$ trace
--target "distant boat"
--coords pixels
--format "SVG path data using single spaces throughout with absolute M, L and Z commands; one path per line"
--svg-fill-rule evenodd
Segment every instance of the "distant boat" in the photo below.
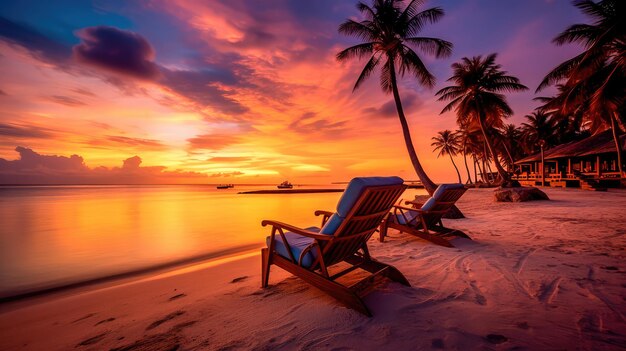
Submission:
M 289 181 L 285 181 L 283 182 L 277 186 L 277 188 L 282 189 L 289 189 L 293 188 L 293 186 Z
M 220 184 L 215 187 L 218 189 L 223 189 L 234 188 L 234 184 Z

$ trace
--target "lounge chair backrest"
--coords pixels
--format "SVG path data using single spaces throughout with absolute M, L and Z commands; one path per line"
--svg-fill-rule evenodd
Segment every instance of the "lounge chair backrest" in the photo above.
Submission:
M 430 212 L 426 214 L 424 216 L 429 225 L 438 222 L 441 218 L 456 202 L 465 192 L 467 190 L 462 183 L 454 183 L 450 184 L 440 184 L 431 197 L 422 205 L 421 210 Z
M 369 239 L 393 205 L 406 188 L 401 177 L 365 177 L 363 178 L 354 178 L 348 185 L 337 206 L 337 211 L 324 226 L 320 232 L 334 236 L 333 240 L 328 242 L 322 249 L 325 264 L 329 265 L 341 261 L 355 253 Z

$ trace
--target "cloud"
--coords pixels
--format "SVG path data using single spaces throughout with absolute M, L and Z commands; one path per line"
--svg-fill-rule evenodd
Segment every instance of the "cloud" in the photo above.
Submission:
M 114 135 L 108 135 L 101 139 L 95 139 L 88 142 L 88 144 L 92 146 L 105 147 L 126 147 L 135 148 L 143 150 L 163 150 L 167 148 L 167 146 L 158 140 L 152 139 L 147 139 Z M 107 126 L 106 124 L 101 127 L 106 129 L 110 129 Z
M 87 89 L 81 88 L 76 88 L 71 90 L 74 92 L 85 96 L 94 97 L 96 96 L 93 92 Z
M 19 138 L 36 138 L 43 139 L 52 137 L 55 132 L 51 129 L 28 125 L 24 125 L 5 123 L 0 123 L 0 136 L 6 137 Z
M 395 103 L 395 100 L 391 99 L 378 107 L 369 107 L 362 110 L 363 113 L 372 117 L 377 118 L 381 117 L 386 118 L 397 117 L 397 111 Z M 423 105 L 424 107 L 424 101 L 417 94 L 411 93 L 406 93 L 402 98 L 402 106 L 405 114 L 412 114 L 420 110 Z
M 231 145 L 236 144 L 240 141 L 240 137 L 230 134 L 206 134 L 202 135 L 199 135 L 193 138 L 187 140 L 189 144 L 190 149 L 200 149 L 215 150 L 219 150 Z
M 70 97 L 66 96 L 56 95 L 54 96 L 50 96 L 49 99 L 54 102 L 63 105 L 71 107 L 83 106 L 87 104 L 75 98 Z
M 316 118 L 318 113 L 311 112 L 307 112 L 295 119 L 289 124 L 288 128 L 296 133 L 305 134 L 320 133 L 320 134 L 336 136 L 338 134 L 342 133 L 345 129 L 346 121 L 335 121 L 325 118 Z
M 209 107 L 226 114 L 237 115 L 247 112 L 249 109 L 234 99 L 228 96 L 233 94 L 221 87 L 236 84 L 238 79 L 229 68 L 219 68 L 215 68 L 192 70 L 174 70 L 162 69 L 163 77 L 162 84 L 173 91 L 193 101 L 199 105 L 198 109 Z M 164 105 L 169 105 L 168 101 L 163 100 Z
M 208 161 L 216 163 L 232 163 L 243 162 L 247 162 L 253 160 L 249 157 L 239 156 L 229 157 L 223 156 L 219 156 L 221 157 L 212 157 L 206 160 Z
M 1 89 L 0 90 L 0 96 L 7 96 L 8 94 L 4 91 Z
M 163 166 L 141 167 L 142 159 L 138 156 L 133 156 L 123 161 L 122 167 L 115 167 L 109 168 L 103 167 L 91 168 L 87 167 L 82 157 L 78 155 L 65 156 L 51 155 L 42 155 L 28 148 L 18 147 L 14 150 L 19 153 L 19 160 L 7 160 L 0 157 L 0 184 L 149 184 L 201 182 L 207 179 L 206 175 L 197 172 L 169 171 Z
M 76 32 L 76 34 L 83 42 L 73 47 L 74 57 L 80 62 L 94 65 L 115 72 L 145 79 L 154 79 L 159 76 L 159 71 L 158 66 L 154 63 L 155 55 L 154 50 L 148 41 L 139 34 L 107 26 L 86 27 Z
M 4 17 L 0 16 L 0 36 L 11 43 L 20 45 L 28 49 L 37 57 L 45 61 L 61 65 L 69 59 L 71 50 L 68 47 L 49 38 L 27 25 L 15 22 Z
M 232 177 L 242 175 L 246 174 L 245 173 L 238 171 L 235 171 L 231 172 L 222 172 L 214 173 L 207 176 L 213 178 L 218 177 Z

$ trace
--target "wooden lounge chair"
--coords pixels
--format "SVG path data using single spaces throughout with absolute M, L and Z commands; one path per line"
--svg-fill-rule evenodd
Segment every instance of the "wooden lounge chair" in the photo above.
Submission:
M 383 277 L 411 286 L 405 277 L 394 267 L 371 258 L 367 246 L 367 242 L 400 196 L 406 188 L 401 177 L 370 177 L 352 179 L 338 203 L 336 212 L 316 211 L 315 216 L 322 215 L 322 228 L 312 227 L 303 229 L 284 223 L 267 220 L 262 221 L 262 226 L 272 225 L 271 235 L 267 239 L 267 248 L 262 249 L 262 287 L 267 288 L 271 264 L 279 266 L 332 296 L 344 304 L 366 315 L 372 315 L 361 299 Z M 365 278 L 349 286 L 338 283 L 337 279 L 358 268 L 371 273 Z M 349 267 L 331 274 L 330 267 L 341 262 L 348 263 Z
M 458 236 L 469 238 L 466 234 L 461 231 L 444 227 L 442 221 L 442 217 L 467 190 L 462 184 L 441 184 L 427 201 L 423 204 L 412 201 L 406 201 L 404 205 L 410 205 L 411 207 L 396 205 L 381 226 L 380 231 L 380 242 L 384 241 L 388 228 L 393 228 L 416 236 L 442 246 L 454 247 L 446 238 L 453 236 Z

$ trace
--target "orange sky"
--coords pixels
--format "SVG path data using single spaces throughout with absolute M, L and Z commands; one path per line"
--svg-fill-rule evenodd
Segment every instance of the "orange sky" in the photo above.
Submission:
M 120 11 L 133 24 L 112 33 L 102 33 L 76 26 L 65 39 L 48 33 L 45 28 L 23 26 L 60 45 L 58 50 L 43 45 L 39 48 L 6 35 L 0 38 L 0 122 L 5 131 L 0 140 L 0 157 L 10 161 L 18 158 L 17 146 L 28 148 L 41 155 L 81 156 L 89 169 L 122 167 L 122 161 L 134 156 L 142 158 L 141 166 L 163 166 L 169 171 L 195 172 L 206 176 L 199 177 L 169 173 L 170 182 L 221 183 L 270 183 L 288 179 L 295 183 L 325 183 L 368 175 L 398 175 L 406 179 L 416 179 L 410 164 L 391 97 L 379 90 L 377 77 L 373 77 L 358 91 L 352 94 L 352 87 L 364 63 L 355 61 L 342 66 L 335 59 L 335 54 L 356 40 L 337 36 L 338 19 L 358 15 L 353 6 L 333 5 L 333 17 L 304 21 L 285 9 L 274 9 L 263 13 L 242 11 L 241 5 L 213 2 L 205 6 L 195 1 L 143 2 L 139 9 L 164 16 L 180 38 L 180 43 L 160 39 L 146 14 L 133 19 L 133 12 L 121 6 Z M 453 114 L 438 115 L 444 104 L 435 101 L 433 92 L 416 86 L 414 81 L 403 79 L 400 88 L 418 154 L 428 173 L 436 182 L 453 181 L 456 176 L 448 158 L 439 159 L 432 153 L 431 138 L 438 131 L 456 128 Z M 90 56 L 91 45 L 104 45 L 104 34 L 134 36 L 139 43 L 147 43 L 143 51 L 139 50 L 137 72 Z M 440 86 L 450 74 L 447 61 L 434 68 Z M 442 27 L 434 25 L 433 35 L 446 37 L 436 31 Z M 264 16 L 275 20 L 270 24 L 263 21 Z M 426 64 L 433 65 L 435 61 L 425 57 Z M 155 168 L 155 174 L 162 174 L 163 168 Z M 99 9 L 113 13 L 117 9 Z M 91 26 L 103 26 L 95 20 Z

